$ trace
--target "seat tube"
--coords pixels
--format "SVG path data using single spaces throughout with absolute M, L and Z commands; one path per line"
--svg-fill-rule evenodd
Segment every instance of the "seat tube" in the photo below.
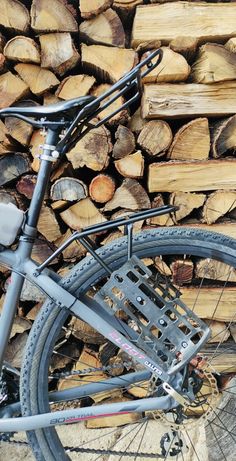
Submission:
M 47 135 L 42 153 L 42 157 L 35 187 L 31 201 L 27 216 L 27 225 L 36 229 L 46 190 L 48 185 L 52 167 L 52 163 L 55 161 L 52 156 L 53 147 L 57 144 L 61 130 L 61 128 L 56 130 L 48 129 Z

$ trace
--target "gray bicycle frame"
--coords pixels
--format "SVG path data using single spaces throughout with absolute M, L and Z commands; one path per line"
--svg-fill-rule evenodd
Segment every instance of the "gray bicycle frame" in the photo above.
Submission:
M 4 357 L 21 292 L 25 278 L 42 290 L 54 303 L 62 309 L 66 309 L 89 324 L 112 342 L 128 353 L 134 359 L 145 367 L 146 371 L 130 373 L 122 377 L 111 378 L 102 382 L 90 384 L 61 391 L 49 393 L 50 402 L 76 399 L 106 390 L 127 386 L 134 383 L 150 379 L 153 369 L 158 374 L 158 365 L 130 342 L 126 337 L 121 325 L 113 316 L 109 316 L 98 303 L 88 298 L 78 299 L 66 290 L 57 275 L 42 264 L 39 271 L 39 265 L 30 258 L 37 231 L 37 225 L 45 193 L 49 180 L 53 158 L 51 154 L 54 146 L 58 140 L 61 129 L 54 130 L 49 129 L 41 158 L 41 162 L 36 185 L 27 215 L 26 221 L 20 237 L 18 248 L 14 251 L 4 248 L 0 253 L 0 264 L 5 265 L 12 270 L 11 279 L 6 295 L 0 319 L 0 373 L 4 365 Z M 178 405 L 171 395 L 156 397 L 139 400 L 80 408 L 72 410 L 64 410 L 26 417 L 12 417 L 20 412 L 20 403 L 4 406 L 0 411 L 0 432 L 11 431 L 30 430 L 75 422 L 86 419 L 110 415 L 130 413 L 134 411 L 139 412 L 158 409 L 166 410 Z M 163 374 L 162 381 L 170 381 L 170 376 Z M 175 384 L 178 385 L 178 375 L 175 379 Z M 54 255 L 62 251 L 62 246 Z

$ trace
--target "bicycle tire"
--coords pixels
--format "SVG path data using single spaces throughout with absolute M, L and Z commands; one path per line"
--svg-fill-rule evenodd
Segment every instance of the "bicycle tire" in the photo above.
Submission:
M 23 415 L 32 415 L 49 411 L 48 394 L 46 390 L 48 386 L 48 379 L 47 372 L 53 348 L 59 333 L 64 324 L 68 314 L 50 301 L 46 301 L 35 321 L 29 336 L 21 372 L 21 402 Z M 133 236 L 133 253 L 142 258 L 150 258 L 156 256 L 179 256 L 189 255 L 196 257 L 219 261 L 236 268 L 236 241 L 232 239 L 219 234 L 190 228 L 172 228 L 147 230 Z M 71 459 L 64 449 L 60 441 L 55 428 L 46 428 L 41 430 L 29 431 L 27 434 L 30 445 L 35 456 L 38 461 L 54 461 Z M 85 292 L 92 286 L 103 280 L 105 276 L 104 271 L 92 257 L 87 257 L 76 265 L 69 274 L 61 281 L 62 285 L 72 293 L 80 294 Z M 209 461 L 228 460 L 235 459 L 236 447 L 236 420 L 235 405 L 236 395 L 234 391 L 235 386 L 231 386 L 231 401 L 233 398 L 233 429 L 223 437 L 223 448 L 218 446 L 221 435 L 216 436 L 215 444 L 209 443 Z M 98 252 L 103 259 L 107 263 L 114 269 L 124 263 L 127 253 L 127 240 L 125 237 L 114 241 L 108 245 L 100 248 Z M 171 459 L 178 459 L 185 460 L 185 454 L 181 453 Z M 210 418 L 206 422 L 206 426 L 211 426 Z M 220 434 L 224 432 L 224 424 L 220 429 Z M 196 452 L 196 460 L 202 460 Z M 213 431 L 219 432 L 215 424 Z M 206 433 L 210 436 L 209 427 Z M 194 447 L 189 447 L 195 451 Z

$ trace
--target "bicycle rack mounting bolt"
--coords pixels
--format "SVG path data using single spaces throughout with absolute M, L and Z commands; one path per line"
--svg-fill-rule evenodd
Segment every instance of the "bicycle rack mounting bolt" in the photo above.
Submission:
M 185 348 L 187 348 L 188 345 L 187 342 L 183 341 L 182 343 L 182 347 Z

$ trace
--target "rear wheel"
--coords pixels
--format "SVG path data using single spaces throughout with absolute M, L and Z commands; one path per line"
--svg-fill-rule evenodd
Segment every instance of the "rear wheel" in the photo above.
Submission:
M 189 308 L 206 322 L 212 331 L 211 338 L 200 352 L 189 362 L 188 373 L 193 375 L 194 400 L 190 408 L 184 410 L 181 406 L 169 412 L 149 412 L 129 416 L 128 421 L 115 416 L 85 425 L 81 423 L 28 432 L 28 438 L 37 460 L 43 461 L 112 459 L 168 459 L 190 461 L 203 461 L 234 460 L 236 455 L 236 355 L 235 337 L 236 319 L 236 241 L 217 234 L 191 229 L 173 228 L 146 231 L 134 236 L 133 253 L 145 262 L 151 270 L 154 278 L 161 274 L 165 281 L 174 285 L 181 291 L 181 298 Z M 128 366 L 120 362 L 129 360 L 114 347 L 86 344 L 86 350 L 82 352 L 83 344 L 78 333 L 77 319 L 50 302 L 46 302 L 34 324 L 30 333 L 22 370 L 21 389 L 22 410 L 24 415 L 36 414 L 70 407 L 95 405 L 98 400 L 97 395 L 90 395 L 85 399 L 49 405 L 49 391 L 91 382 L 98 382 L 114 373 L 126 374 Z M 107 274 L 92 257 L 88 257 L 77 265 L 62 282 L 63 286 L 78 296 L 87 293 L 92 296 L 107 280 Z M 127 259 L 127 239 L 122 238 L 99 250 L 100 257 L 114 270 L 122 266 Z M 122 390 L 115 390 L 102 398 L 117 401 L 152 396 L 153 383 L 140 382 L 132 391 L 124 385 Z M 82 376 L 72 374 L 72 371 L 91 368 L 91 356 L 94 369 Z M 118 363 L 115 368 L 99 370 L 101 359 L 104 364 Z M 135 371 L 136 367 L 132 363 L 130 371 Z M 85 358 L 90 356 L 89 364 Z M 102 344 L 107 341 L 100 338 Z M 116 358 L 111 358 L 116 352 Z

